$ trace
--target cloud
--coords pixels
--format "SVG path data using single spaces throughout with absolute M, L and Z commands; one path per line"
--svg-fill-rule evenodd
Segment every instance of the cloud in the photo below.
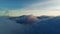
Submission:
M 9 12 L 10 14 L 8 15 L 12 16 L 15 16 L 26 15 L 32 14 L 37 16 L 40 15 L 48 15 L 55 16 L 60 15 L 60 8 L 58 7 L 51 7 L 47 8 L 43 8 L 45 9 L 37 8 L 28 9 L 16 10 L 17 11 L 14 10 Z
M 17 23 L 14 21 L 9 19 L 9 17 L 5 16 L 0 16 L 0 28 L 1 26 L 0 30 L 0 34 L 24 34 L 28 33 L 28 34 L 33 32 L 30 31 L 34 31 L 31 29 L 34 29 L 29 27 L 31 26 L 22 24 Z M 23 18 L 23 20 L 24 20 L 24 19 Z
M 48 31 L 48 34 L 51 33 L 51 34 L 55 33 L 55 34 L 59 32 L 60 34 L 60 22 L 59 24 L 60 20 L 60 16 L 54 17 L 56 16 L 43 16 L 38 19 L 40 20 L 37 20 L 31 24 L 29 25 L 30 24 L 24 24 L 18 23 L 16 21 L 8 19 L 11 17 L 5 17 L 7 16 L 4 17 L 0 16 L 0 28 L 1 26 L 0 30 L 0 34 L 41 34 L 41 33 L 45 34 L 46 33 L 47 34 Z M 12 19 L 18 18 L 16 19 L 23 22 L 24 20 L 24 23 L 26 23 L 26 19 L 24 19 L 27 18 L 29 19 L 29 18 L 25 16 L 26 17 L 24 18 L 24 17 L 20 16 L 19 17 L 15 17 Z M 27 22 L 30 23 L 32 22 Z M 37 16 L 36 17 L 37 19 Z M 46 18 L 45 19 L 45 17 L 46 17 Z M 41 18 L 43 19 L 40 19 Z M 47 20 L 47 18 L 48 18 L 48 19 Z M 28 21 L 28 20 L 27 19 L 27 21 Z M 31 21 L 32 20 L 30 20 L 30 21 Z
M 51 34 L 55 33 L 55 34 L 59 32 L 60 34 L 60 25 L 59 21 L 60 23 L 59 19 L 60 21 L 60 16 L 55 16 L 57 17 L 53 16 L 43 16 L 39 18 L 39 20 L 32 24 L 25 27 L 25 28 L 29 30 L 25 30 L 25 33 L 36 34 L 41 34 L 41 33 L 45 34 L 46 32 L 46 34 L 49 33 L 47 34 L 51 33 Z M 25 18 L 21 17 L 24 19 L 22 20 L 23 22 Z M 18 17 L 20 21 L 21 21 L 19 17 Z M 45 19 L 45 17 L 46 17 L 46 18 Z M 41 18 L 43 19 L 40 19 Z M 48 18 L 48 19 L 47 20 L 47 18 Z M 21 30 L 22 30 L 22 29 L 21 28 Z
M 32 3 L 33 4 L 28 4 L 27 7 L 21 8 L 21 9 L 9 10 L 8 14 L 7 12 L 8 15 L 6 16 L 19 16 L 24 15 L 28 15 L 32 14 L 37 16 L 41 15 L 45 15 L 54 16 L 60 15 L 59 13 L 60 11 L 60 7 L 58 3 L 57 3 L 59 0 L 48 0 L 44 1 L 40 2 L 40 1 Z M 57 6 L 57 4 L 58 4 L 58 5 Z M 6 10 L 5 9 L 5 11 L 6 11 Z M 56 1 L 57 1 L 57 2 L 56 2 Z
M 18 24 L 17 24 L 12 21 L 7 18 L 9 17 L 4 17 L 0 16 L 0 28 L 1 26 L 0 30 L 0 34 L 13 34 L 12 31 L 18 27 L 15 27 L 19 25 Z M 19 27 L 20 27 L 21 26 L 19 26 Z
M 39 7 L 39 8 L 44 5 L 52 4 L 54 2 L 50 1 L 42 1 L 44 2 L 39 2 L 33 3 L 27 6 L 30 8 L 34 8 L 35 6 L 35 8 Z
M 12 16 L 18 16 L 23 15 L 27 15 L 31 14 L 39 16 L 40 15 L 46 15 L 55 16 L 60 15 L 59 13 L 60 9 L 60 6 L 55 6 L 56 3 L 54 2 L 58 0 L 53 1 L 55 0 L 47 0 L 49 1 L 38 2 L 30 4 L 30 6 L 28 3 L 27 7 L 20 9 L 14 10 L 10 10 L 9 15 Z
M 0 34 L 27 34 L 28 33 L 29 34 L 29 33 L 33 33 L 33 30 L 35 28 L 29 27 L 33 25 L 20 24 L 15 22 L 17 22 L 9 19 L 10 17 L 7 17 L 7 16 L 0 16 L 0 26 L 1 28 L 0 28 Z M 20 19 L 16 19 L 21 21 L 21 20 L 24 21 L 24 19 L 26 20 L 25 18 L 22 17 L 22 18 L 20 18 L 21 16 L 20 17 L 16 17 L 16 18 L 20 18 Z M 28 17 L 26 17 L 27 19 Z M 22 18 L 23 18 L 23 19 Z M 27 20 L 28 21 L 28 20 Z M 31 21 L 31 20 L 30 21 Z M 26 22 L 26 21 L 25 21 Z M 29 23 L 30 23 L 30 22 Z

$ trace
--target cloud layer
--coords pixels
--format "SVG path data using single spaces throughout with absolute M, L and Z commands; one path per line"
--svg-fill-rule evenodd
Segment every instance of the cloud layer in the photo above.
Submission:
M 22 15 L 24 16 L 14 17 L 10 17 L 4 16 L 0 16 L 0 28 L 1 26 L 0 30 L 0 34 L 59 34 L 60 32 L 60 16 L 40 16 L 36 17 L 38 16 L 26 15 Z M 34 17 L 36 18 L 33 18 Z M 30 25 L 30 23 L 31 23 L 31 24 Z
M 37 2 L 30 4 L 28 4 L 27 7 L 20 9 L 14 10 L 10 10 L 9 14 L 10 16 L 14 16 L 25 15 L 23 14 L 27 15 L 32 14 L 37 16 L 44 15 L 55 16 L 60 15 L 59 11 L 60 13 L 60 6 L 58 2 L 60 1 L 58 0 L 48 0 L 46 1 L 41 2 Z
M 3 16 L 3 14 L 9 14 L 6 16 L 16 16 L 27 15 L 34 14 L 32 15 L 38 16 L 42 15 L 55 16 L 60 15 L 59 11 L 60 13 L 60 7 L 59 2 L 60 4 L 59 0 L 47 0 L 43 1 L 45 0 L 41 1 L 39 0 L 39 1 L 31 3 L 32 4 L 27 4 L 26 7 L 18 9 L 13 10 L 12 8 L 12 10 L 8 9 L 3 11 L 4 12 L 0 11 L 0 12 Z M 8 13 L 5 12 L 8 10 Z

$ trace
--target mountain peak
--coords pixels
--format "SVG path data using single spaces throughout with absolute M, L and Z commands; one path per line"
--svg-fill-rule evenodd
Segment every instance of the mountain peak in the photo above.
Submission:
M 17 23 L 24 24 L 31 24 L 38 20 L 36 16 L 32 15 L 22 15 L 24 16 L 20 16 L 13 19 L 11 20 L 15 20 Z

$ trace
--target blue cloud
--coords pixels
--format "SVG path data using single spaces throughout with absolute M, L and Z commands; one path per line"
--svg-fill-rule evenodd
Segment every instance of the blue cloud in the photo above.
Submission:
M 13 17 L 13 18 L 5 16 L 2 17 L 2 16 L 0 16 L 0 26 L 1 28 L 0 28 L 0 34 L 60 34 L 60 16 L 55 17 L 55 16 L 42 16 L 38 18 L 40 20 L 36 21 L 29 25 L 29 24 L 21 24 L 21 23 L 16 23 L 16 20 L 15 19 L 18 18 L 17 20 L 19 20 L 19 21 L 24 21 L 24 23 L 25 23 L 26 21 L 23 20 L 26 20 L 23 16 L 19 16 L 19 17 Z M 25 16 L 26 18 L 29 18 Z M 11 19 L 13 19 L 12 21 Z M 31 23 L 30 21 L 29 23 Z M 41 18 L 43 18 L 41 19 Z M 46 19 L 44 20 L 44 19 Z M 37 18 L 37 17 L 36 17 Z M 47 19 L 48 18 L 48 19 Z M 42 19 L 43 19 L 43 20 Z M 14 20 L 15 20 L 15 21 Z M 27 20 L 28 21 L 28 20 Z M 31 20 L 30 20 L 31 21 Z
M 27 29 L 25 29 L 25 34 L 27 33 L 30 34 L 60 34 L 60 16 L 54 17 L 56 16 L 49 16 L 51 17 L 47 16 L 43 16 L 39 17 L 39 20 L 38 21 L 34 21 L 37 23 L 32 23 L 32 24 L 28 26 L 25 24 L 27 26 L 23 27 Z M 24 19 L 22 16 L 23 20 L 18 19 L 20 20 L 18 21 L 24 21 Z M 42 19 L 41 20 L 41 18 L 42 18 Z M 47 18 L 48 18 L 48 19 L 47 20 Z M 24 22 L 24 23 L 25 23 L 26 22 Z M 20 22 L 20 24 L 21 24 L 21 23 Z M 20 34 L 20 33 L 19 32 L 19 34 Z M 23 34 L 24 34 L 24 33 L 23 32 Z

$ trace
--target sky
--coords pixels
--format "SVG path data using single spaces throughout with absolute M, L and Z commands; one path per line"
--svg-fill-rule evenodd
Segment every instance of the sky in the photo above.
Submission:
M 60 15 L 60 0 L 0 0 L 0 16 L 15 16 L 28 15 L 32 15 L 30 14 L 37 16 L 46 15 L 51 16 L 55 16 Z

